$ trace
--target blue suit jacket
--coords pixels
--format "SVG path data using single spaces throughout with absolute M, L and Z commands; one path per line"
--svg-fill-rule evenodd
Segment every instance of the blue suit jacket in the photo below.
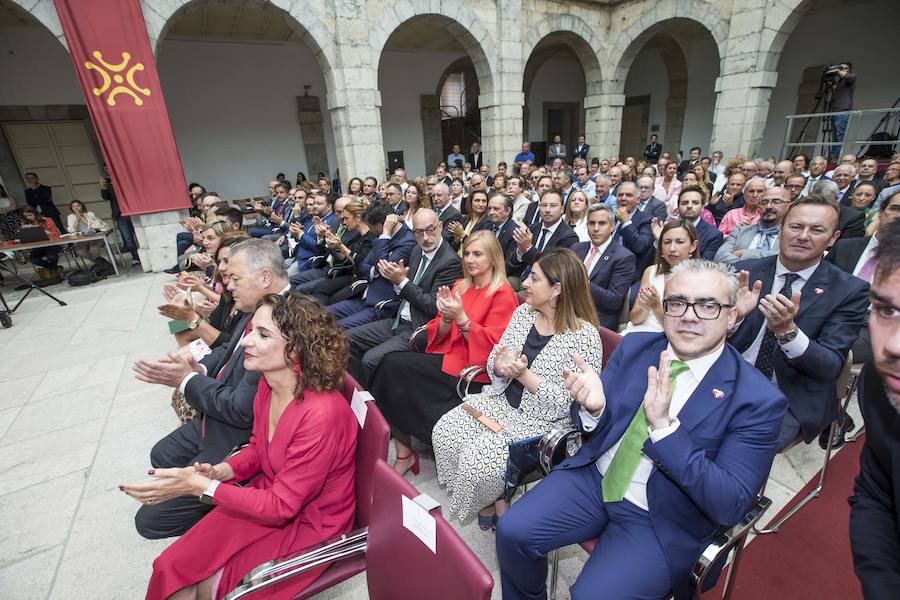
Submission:
M 634 277 L 635 265 L 635 257 L 631 252 L 615 241 L 611 242 L 588 275 L 590 291 L 601 325 L 613 331 L 618 331 L 618 318 L 624 300 L 627 296 Z M 584 261 L 592 245 L 592 242 L 584 242 L 574 245 L 571 249 Z
M 361 265 L 360 271 L 367 279 L 374 268 L 374 275 L 367 289 L 366 302 L 367 306 L 374 306 L 383 300 L 398 299 L 394 291 L 392 283 L 380 276 L 376 264 L 382 259 L 394 262 L 402 261 L 409 267 L 412 250 L 417 246 L 415 235 L 402 221 L 399 229 L 390 239 L 376 238 L 368 255 Z
M 304 231 L 299 240 L 298 244 L 295 248 L 295 257 L 301 272 L 307 270 L 313 266 L 308 263 L 308 259 L 314 256 L 320 256 L 321 249 L 318 244 L 318 239 L 313 227 L 312 218 L 304 224 Z M 336 223 L 337 219 L 333 212 L 321 219 L 331 227 Z
M 650 214 L 636 210 L 631 219 L 631 224 L 626 227 L 618 226 L 614 234 L 614 239 L 634 254 L 636 258 L 636 268 L 632 283 L 639 281 L 645 269 L 654 262 L 655 254 L 654 238 L 651 225 L 653 219 Z
M 836 382 L 848 353 L 866 318 L 868 305 L 868 284 L 823 260 L 803 287 L 798 314 L 795 319 L 796 324 L 811 340 L 803 355 L 790 359 L 776 347 L 774 354 L 774 371 L 778 385 L 788 398 L 791 411 L 800 423 L 804 440 L 808 443 L 837 417 Z M 745 270 L 749 271 L 749 286 L 759 279 L 762 283 L 761 297 L 772 292 L 777 256 L 739 262 L 734 265 L 738 271 Z M 744 320 L 728 341 L 743 353 L 751 346 L 764 322 L 763 314 L 756 307 Z
M 724 237 L 721 231 L 701 219 L 697 223 L 696 228 L 699 244 L 699 248 L 702 258 L 713 261 L 718 250 L 724 244 Z
M 676 598 L 689 598 L 689 576 L 694 563 L 719 529 L 739 522 L 753 504 L 770 470 L 786 405 L 785 396 L 732 347 L 725 343 L 723 351 L 677 416 L 681 425 L 672 433 L 655 444 L 648 438 L 643 447 L 644 454 L 655 464 L 647 483 L 649 511 L 655 532 L 664 550 Z M 649 365 L 658 365 L 659 356 L 668 344 L 664 334 L 638 332 L 624 337 L 600 375 L 608 403 L 595 428 L 576 455 L 560 464 L 560 468 L 595 467 L 594 463 L 622 437 L 643 400 Z M 582 429 L 578 404 L 572 403 L 572 420 Z

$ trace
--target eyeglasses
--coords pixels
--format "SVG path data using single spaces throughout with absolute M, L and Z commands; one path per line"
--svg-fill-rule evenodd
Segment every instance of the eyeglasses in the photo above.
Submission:
M 734 305 L 728 304 L 724 304 L 713 301 L 701 301 L 692 303 L 677 299 L 666 299 L 662 302 L 665 315 L 673 317 L 681 317 L 685 315 L 689 307 L 692 308 L 698 319 L 705 320 L 714 320 L 719 317 L 723 308 L 730 308 Z
M 412 229 L 416 237 L 421 237 L 426 235 L 433 235 L 437 229 L 437 224 L 433 224 L 424 229 Z
M 781 206 L 790 202 L 780 199 L 773 199 L 771 200 L 765 199 L 759 201 L 759 206 L 763 207 L 771 205 L 774 206 Z M 803 187 L 802 185 L 797 187 Z

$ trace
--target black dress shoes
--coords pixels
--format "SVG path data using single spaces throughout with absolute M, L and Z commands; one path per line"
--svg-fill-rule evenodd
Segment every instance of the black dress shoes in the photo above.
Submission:
M 844 446 L 846 434 L 852 431 L 855 427 L 855 422 L 846 412 L 838 417 L 837 426 L 834 431 L 834 437 L 832 445 L 833 450 Z M 830 428 L 820 433 L 819 438 L 819 444 L 822 449 L 826 449 L 828 442 L 828 435 L 831 430 Z

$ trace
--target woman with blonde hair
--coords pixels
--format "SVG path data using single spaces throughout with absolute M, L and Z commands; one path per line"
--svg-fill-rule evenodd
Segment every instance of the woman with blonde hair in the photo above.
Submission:
M 483 230 L 473 233 L 463 244 L 463 277 L 451 287 L 439 287 L 436 301 L 438 313 L 423 329 L 428 342 L 423 352 L 399 352 L 386 355 L 374 375 L 371 390 L 386 419 L 391 423 L 396 453 L 395 470 L 401 474 L 412 468 L 414 475 L 419 473 L 418 455 L 411 450 L 411 436 L 428 442 L 435 421 L 460 402 L 456 394 L 457 377 L 464 367 L 475 365 L 485 366 L 490 351 L 498 341 L 518 303 L 515 293 L 507 282 L 502 250 L 496 238 L 491 232 Z M 489 380 L 485 375 L 476 379 L 479 386 Z
M 466 396 L 465 405 L 480 412 L 499 426 L 499 432 L 488 428 L 470 414 L 463 405 L 453 408 L 438 421 L 432 433 L 439 482 L 446 486 L 451 496 L 450 513 L 465 521 L 478 513 L 479 527 L 491 529 L 506 507 L 502 497 L 510 442 L 546 433 L 555 425 L 568 421 L 571 398 L 563 383 L 563 369 L 577 370 L 571 356 L 577 352 L 598 373 L 601 367 L 602 353 L 596 309 L 591 299 L 585 265 L 571 249 L 555 248 L 540 256 L 523 285 L 526 292 L 526 303 L 516 309 L 498 344 L 494 347 L 487 362 L 487 373 L 492 384 Z
M 587 229 L 587 209 L 589 205 L 589 201 L 586 194 L 580 190 L 573 190 L 569 197 L 565 210 L 564 220 L 577 234 L 580 242 L 585 242 L 590 241 Z

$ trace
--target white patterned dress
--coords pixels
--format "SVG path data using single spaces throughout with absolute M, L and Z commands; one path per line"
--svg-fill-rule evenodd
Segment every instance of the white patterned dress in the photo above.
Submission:
M 602 345 L 597 329 L 583 320 L 579 331 L 554 334 L 528 367 L 541 381 L 536 394 L 524 389 L 518 409 L 511 406 L 504 394 L 510 380 L 497 377 L 493 371 L 494 356 L 499 345 L 515 348 L 523 345 L 539 314 L 524 303 L 516 309 L 499 343 L 488 358 L 487 369 L 492 382 L 479 393 L 468 395 L 464 401 L 504 427 L 498 435 L 488 430 L 460 407 L 453 408 L 438 421 L 432 432 L 432 442 L 436 460 L 438 481 L 447 487 L 451 497 L 450 514 L 464 521 L 475 516 L 478 511 L 496 501 L 503 494 L 509 442 L 546 433 L 556 424 L 569 420 L 570 396 L 564 386 L 562 372 L 564 367 L 575 370 L 571 355 L 575 351 L 597 372 L 601 371 Z

